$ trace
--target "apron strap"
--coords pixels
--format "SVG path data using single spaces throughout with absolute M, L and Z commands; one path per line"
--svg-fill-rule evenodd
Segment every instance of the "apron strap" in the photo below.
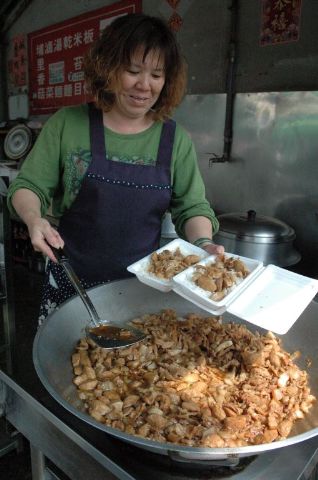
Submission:
M 176 122 L 170 118 L 168 121 L 164 122 L 162 129 L 158 151 L 156 165 L 165 166 L 170 168 L 173 148 L 174 143 L 174 139 L 176 127 Z
M 105 161 L 106 156 L 106 152 L 104 134 L 104 130 L 102 110 L 96 108 L 93 102 L 88 103 L 89 121 L 90 140 L 91 148 L 92 159 L 96 159 L 98 163 Z

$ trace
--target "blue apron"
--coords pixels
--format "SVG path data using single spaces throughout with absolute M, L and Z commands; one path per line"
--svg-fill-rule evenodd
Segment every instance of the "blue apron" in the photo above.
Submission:
M 86 288 L 110 281 L 131 276 L 126 269 L 128 265 L 138 260 L 159 247 L 162 217 L 170 205 L 171 195 L 171 175 L 170 170 L 175 131 L 175 121 L 169 120 L 163 124 L 155 166 L 129 164 L 106 159 L 106 151 L 102 110 L 98 110 L 91 102 L 89 109 L 90 138 L 92 158 L 78 195 L 68 211 L 62 217 L 59 226 L 59 231 L 65 242 L 65 250 L 75 271 Z M 74 290 L 61 267 L 49 261 L 46 271 L 40 314 L 40 322 L 60 304 L 75 294 Z

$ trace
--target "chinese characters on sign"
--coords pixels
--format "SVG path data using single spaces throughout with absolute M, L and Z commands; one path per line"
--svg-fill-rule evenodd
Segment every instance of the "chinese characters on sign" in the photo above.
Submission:
M 127 14 L 141 11 L 141 0 L 126 0 L 79 16 L 58 24 L 39 30 L 28 35 L 29 53 L 29 88 L 30 114 L 45 114 L 54 112 L 60 107 L 82 103 L 89 100 L 84 83 L 83 60 L 85 51 L 105 27 L 116 17 Z
M 262 14 L 261 27 L 260 42 L 261 46 L 273 45 L 297 41 L 299 40 L 300 19 L 301 11 L 301 0 L 262 0 Z

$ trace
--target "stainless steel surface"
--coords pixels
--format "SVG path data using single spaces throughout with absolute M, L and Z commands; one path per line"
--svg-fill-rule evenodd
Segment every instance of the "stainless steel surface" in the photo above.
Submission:
M 318 435 L 318 401 L 313 407 L 305 419 L 297 422 L 289 438 L 269 444 L 236 448 L 195 448 L 164 444 L 126 434 L 97 422 L 84 412 L 81 403 L 78 399 L 75 387 L 72 382 L 73 377 L 70 356 L 79 338 L 84 335 L 85 327 L 82 302 L 76 298 L 67 302 L 56 312 L 51 315 L 39 330 L 34 341 L 33 354 L 34 365 L 41 381 L 52 396 L 69 411 L 82 420 L 95 427 L 127 442 L 153 452 L 169 455 L 169 450 L 177 452 L 185 458 L 199 460 L 249 456 L 285 447 L 305 440 Z M 201 312 L 204 316 L 207 313 L 172 292 L 163 293 L 142 284 L 136 278 L 106 284 L 89 291 L 96 307 L 106 316 L 122 323 L 145 313 L 158 312 L 165 308 L 173 308 L 181 315 L 191 312 Z M 282 337 L 284 348 L 291 352 L 301 349 L 303 355 L 299 362 L 300 367 L 308 369 L 313 394 L 318 396 L 318 361 L 316 353 L 318 338 L 318 303 L 312 302 L 288 333 Z M 224 321 L 233 321 L 244 323 L 237 318 L 228 314 L 223 314 Z M 308 368 L 305 361 L 311 359 L 312 365 Z M 249 329 L 256 329 L 249 325 Z
M 142 332 L 128 325 L 122 326 L 100 317 L 96 310 L 94 305 L 73 269 L 67 257 L 62 249 L 58 249 L 51 247 L 58 261 L 62 266 L 71 283 L 77 292 L 85 307 L 88 312 L 91 319 L 91 323 L 87 324 L 85 331 L 90 338 L 102 348 L 107 349 L 122 348 L 137 343 L 145 338 L 145 334 Z
M 190 133 L 195 144 L 208 198 L 218 214 L 253 209 L 260 214 L 278 218 L 294 228 L 296 235 L 295 246 L 303 258 L 297 267 L 299 273 L 318 277 L 318 192 L 317 188 L 318 168 L 317 156 L 318 146 L 318 92 L 273 92 L 236 94 L 234 112 L 232 158 L 230 162 L 209 165 L 209 157 L 222 154 L 225 104 L 225 94 L 199 95 L 187 95 L 175 116 Z
M 241 212 L 237 212 L 219 215 L 220 228 L 218 232 L 214 237 L 214 241 L 224 246 L 226 251 L 247 257 L 253 258 L 261 261 L 265 264 L 273 264 L 282 267 L 286 267 L 296 264 L 301 258 L 300 254 L 296 250 L 293 245 L 295 238 L 295 231 L 286 223 L 272 217 L 258 215 L 253 209 L 245 213 Z

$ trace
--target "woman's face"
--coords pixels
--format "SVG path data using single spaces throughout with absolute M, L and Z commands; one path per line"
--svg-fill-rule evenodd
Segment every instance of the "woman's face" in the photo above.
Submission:
M 126 117 L 133 118 L 143 118 L 155 104 L 159 97 L 165 82 L 164 62 L 162 56 L 157 52 L 151 50 L 143 61 L 143 51 L 141 48 L 132 56 L 131 63 L 127 68 L 123 69 L 119 76 L 119 85 L 116 94 L 116 99 L 113 108 Z

